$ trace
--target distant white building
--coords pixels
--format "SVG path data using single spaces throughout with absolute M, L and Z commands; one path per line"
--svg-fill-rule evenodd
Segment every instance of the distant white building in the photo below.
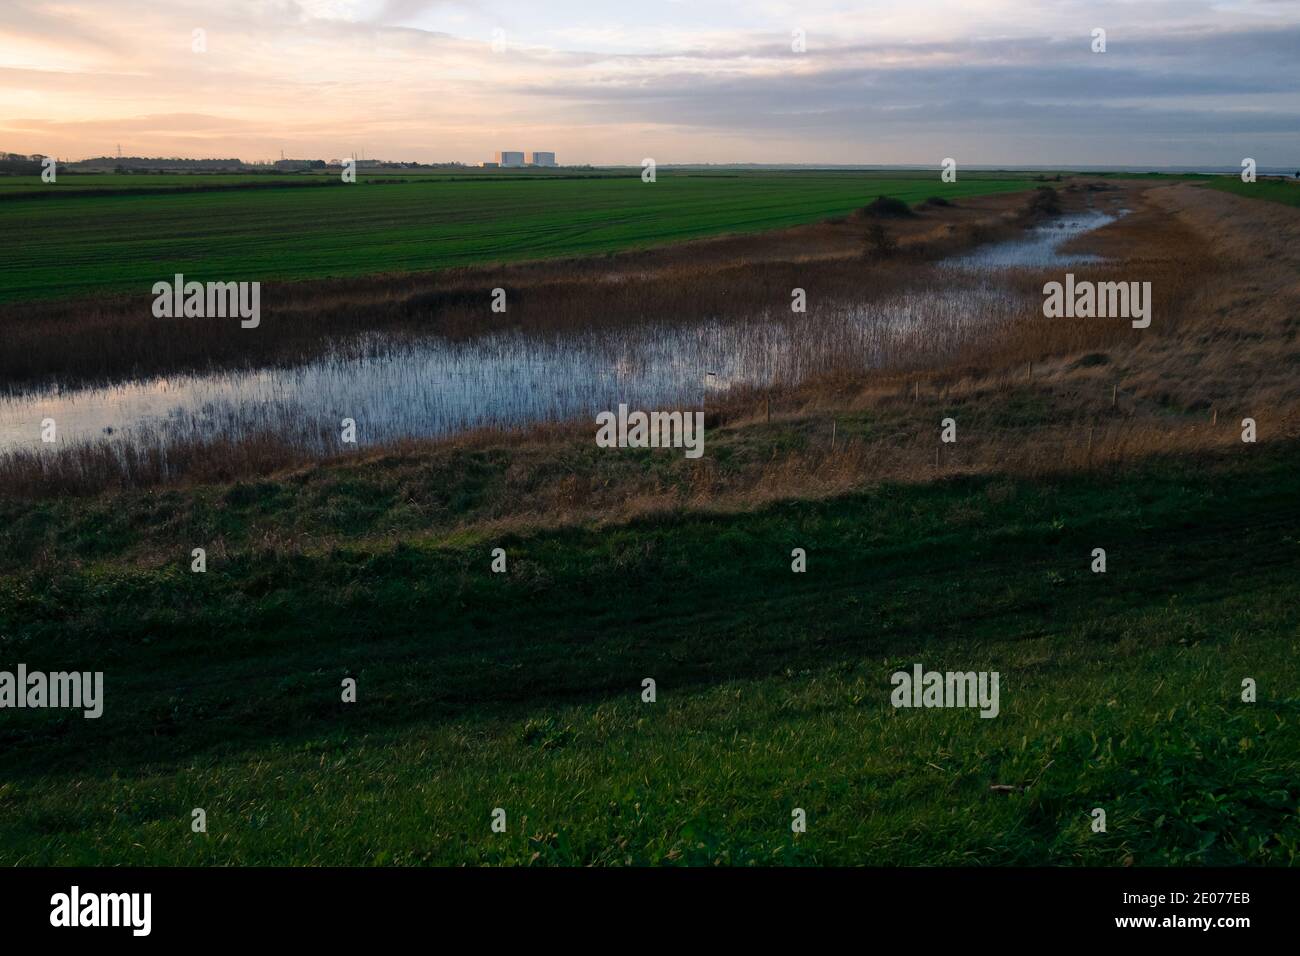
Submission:
M 496 154 L 496 162 L 502 167 L 522 167 L 525 163 L 525 154 L 521 151 L 498 151 Z
M 555 152 L 534 151 L 529 154 L 528 163 L 534 166 L 547 166 L 552 167 L 556 166 Z

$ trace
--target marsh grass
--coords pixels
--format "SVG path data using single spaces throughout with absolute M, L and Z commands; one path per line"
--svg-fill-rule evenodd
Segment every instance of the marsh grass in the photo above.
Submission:
M 262 293 L 263 322 L 257 330 L 240 329 L 238 322 L 180 317 L 161 321 L 152 315 L 152 296 L 101 295 L 94 298 L 0 305 L 6 335 L 0 342 L 0 379 L 10 390 L 49 386 L 72 387 L 169 374 L 300 364 L 327 353 L 337 340 L 366 334 L 472 336 L 511 329 L 542 333 L 566 329 L 748 317 L 789 301 L 792 287 L 810 288 L 812 302 L 869 301 L 892 294 L 916 278 L 908 262 L 864 272 L 860 261 L 861 227 L 847 220 L 839 224 L 821 223 L 768 233 L 679 243 L 659 249 L 485 267 L 460 267 L 424 275 L 380 275 L 309 282 L 264 282 Z M 1014 195 L 974 198 L 961 207 L 918 215 L 896 226 L 901 248 L 919 256 L 942 256 L 967 244 L 1014 233 L 1011 216 L 1019 201 Z M 506 288 L 509 310 L 503 315 L 490 312 L 490 289 Z
M 1164 403 L 1129 399 L 1130 386 L 1114 366 L 1074 366 L 1069 356 L 1128 351 L 1149 339 L 1122 320 L 1048 322 L 1041 317 L 1041 283 L 1062 271 L 1047 264 L 1002 271 L 994 284 L 977 272 L 948 269 L 936 251 L 968 241 L 929 226 L 913 235 L 908 257 L 868 268 L 851 256 L 803 262 L 702 263 L 689 272 L 679 261 L 639 271 L 604 267 L 591 277 L 560 279 L 538 266 L 511 293 L 510 310 L 491 331 L 482 329 L 482 293 L 457 282 L 436 291 L 388 290 L 388 305 L 406 324 L 377 320 L 384 333 L 327 336 L 318 328 L 311 342 L 330 354 L 257 371 L 214 372 L 209 378 L 173 378 L 163 399 L 127 386 L 112 399 L 142 417 L 170 412 L 166 422 L 97 438 L 97 424 L 62 450 L 13 447 L 0 456 L 0 472 L 12 494 L 24 497 L 249 478 L 318 459 L 359 454 L 338 441 L 341 417 L 358 419 L 361 444 L 377 449 L 479 429 L 486 434 L 587 419 L 623 400 L 644 407 L 705 407 L 719 421 L 745 421 L 759 402 L 807 419 L 887 401 L 896 389 L 977 396 L 1025 374 L 1031 386 L 1050 373 L 1061 420 L 1043 423 L 1039 447 L 1066 444 L 1081 433 L 1073 422 L 1099 414 L 1101 397 L 1124 390 L 1123 410 L 1130 417 L 1165 413 Z M 1128 280 L 1138 273 L 1156 287 L 1155 338 L 1175 342 L 1186 307 L 1214 272 L 1191 231 L 1145 208 L 1089 238 L 1094 245 L 1118 242 L 1129 258 L 1070 268 L 1083 278 Z M 978 469 L 996 458 L 999 432 L 971 432 L 950 461 Z M 924 447 L 932 427 L 917 407 L 904 427 Z M 781 305 L 797 285 L 808 292 L 808 314 L 789 314 Z M 1000 213 L 993 226 L 977 219 L 971 228 L 1013 237 L 1020 228 Z M 1177 423 L 1159 422 L 1152 434 L 1183 434 Z M 340 315 L 371 293 L 340 297 Z M 865 449 L 863 459 L 892 460 L 887 450 Z M 706 388 L 705 370 L 716 372 L 722 388 Z M 294 289 L 310 305 L 319 291 Z M 1168 251 L 1136 258 L 1138 248 Z M 914 470 L 895 463 L 894 476 Z

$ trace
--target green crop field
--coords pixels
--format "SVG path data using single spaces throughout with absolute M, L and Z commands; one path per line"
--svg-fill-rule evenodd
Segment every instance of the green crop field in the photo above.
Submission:
M 0 200 L 0 231 L 13 238 L 0 281 L 0 301 L 79 296 L 101 291 L 148 293 L 153 283 L 179 272 L 199 281 L 240 281 L 352 276 L 384 272 L 414 272 L 468 264 L 607 252 L 731 232 L 750 232 L 810 222 L 856 209 L 883 193 L 914 203 L 934 194 L 952 198 L 1027 189 L 1035 184 L 1027 177 L 970 176 L 952 184 L 941 184 L 936 173 L 887 175 L 846 172 L 722 172 L 661 173 L 656 183 L 643 183 L 636 172 L 580 178 L 522 176 L 384 176 L 408 181 L 167 193 L 174 180 L 195 183 L 197 176 L 162 177 L 153 192 Z M 127 189 L 151 177 L 120 176 Z
M 1242 196 L 1280 203 L 1300 208 L 1300 180 L 1260 179 L 1253 183 L 1245 183 L 1237 176 L 1223 176 L 1210 179 L 1209 184 L 1212 188 Z

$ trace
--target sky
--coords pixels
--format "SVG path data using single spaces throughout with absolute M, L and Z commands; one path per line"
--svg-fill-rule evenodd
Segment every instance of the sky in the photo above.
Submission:
M 504 149 L 555 151 L 560 164 L 727 163 L 937 164 L 951 156 L 961 165 L 1238 165 L 1247 155 L 1263 166 L 1300 166 L 1300 0 L 1100 0 L 585 0 L 0 0 L 0 151 L 49 154 L 68 160 L 111 154 L 265 159 L 364 156 L 376 159 L 479 162 Z M 1105 30 L 1105 52 L 1093 52 L 1096 29 Z

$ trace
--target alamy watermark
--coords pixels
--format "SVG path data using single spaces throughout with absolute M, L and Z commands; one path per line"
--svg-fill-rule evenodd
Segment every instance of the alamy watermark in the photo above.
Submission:
M 697 459 L 703 455 L 704 435 L 704 412 L 657 412 L 629 411 L 628 404 L 619 404 L 617 414 L 609 410 L 596 415 L 596 444 L 603 448 L 685 448 L 685 458 Z
M 9 708 L 74 708 L 83 710 L 83 716 L 88 719 L 99 718 L 103 712 L 103 672 L 54 672 L 28 671 L 26 664 L 17 664 L 16 672 L 0 671 L 0 709 Z
M 1043 288 L 1044 299 L 1043 316 L 1050 318 L 1132 318 L 1132 327 L 1142 329 L 1149 327 L 1151 320 L 1151 282 L 1108 282 L 1076 281 L 1073 273 L 1067 273 L 1064 283 L 1054 281 L 1046 283 Z
M 242 328 L 257 328 L 260 323 L 260 282 L 185 282 L 183 274 L 176 273 L 172 284 L 162 280 L 153 285 L 152 291 L 156 298 L 153 305 L 153 316 L 161 318 L 186 317 L 240 317 Z
M 148 936 L 151 931 L 151 893 L 82 893 L 77 885 L 72 885 L 69 893 L 57 893 L 51 896 L 50 925 L 57 928 L 96 927 L 130 927 L 133 935 L 139 937 Z
M 993 718 L 999 715 L 999 672 L 924 672 L 921 664 L 915 664 L 911 672 L 897 670 L 890 679 L 894 688 L 890 699 L 894 707 L 933 708 L 979 707 L 981 718 Z

